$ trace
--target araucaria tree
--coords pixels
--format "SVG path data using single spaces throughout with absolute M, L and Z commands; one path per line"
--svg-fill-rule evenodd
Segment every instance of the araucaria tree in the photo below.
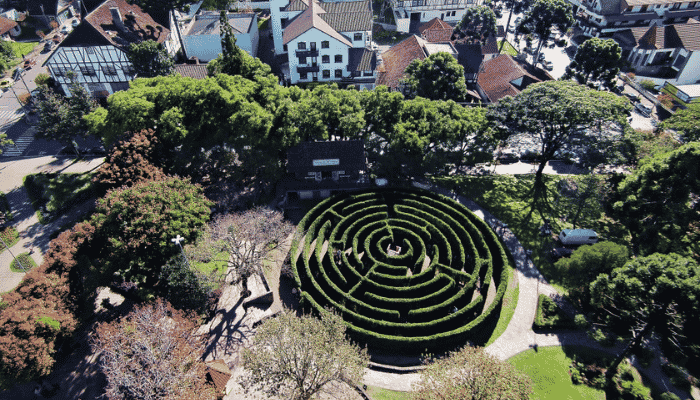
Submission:
M 528 376 L 516 370 L 513 366 L 486 353 L 482 348 L 464 347 L 463 349 L 451 353 L 446 357 L 430 361 L 426 369 L 421 372 L 421 379 L 414 389 L 411 398 L 415 400 L 432 400 L 436 399 L 455 400 L 482 399 L 496 400 L 500 399 L 517 400 L 528 400 L 533 391 L 531 381 Z
M 228 252 L 238 279 L 245 281 L 253 275 L 262 273 L 263 262 L 271 252 L 275 250 L 294 230 L 293 225 L 283 219 L 283 215 L 279 211 L 269 210 L 261 208 L 255 208 L 244 212 L 233 214 L 227 214 L 216 219 L 211 225 L 211 235 L 209 245 Z
M 616 76 L 620 69 L 621 49 L 615 40 L 611 39 L 604 40 L 599 38 L 594 37 L 587 40 L 578 47 L 574 58 L 567 68 L 564 77 L 568 79 L 574 78 L 578 83 L 583 84 L 589 83 L 594 84 L 599 83 L 603 86 L 610 89 L 614 86 Z
M 167 52 L 163 45 L 153 40 L 149 40 L 138 43 L 133 43 L 129 45 L 127 52 L 127 56 L 132 63 L 138 77 L 152 77 L 164 75 L 168 75 L 173 71 L 174 65 L 174 60 Z
M 574 21 L 571 4 L 564 0 L 535 0 L 526 13 L 523 19 L 517 28 L 517 32 L 523 34 L 527 35 L 531 34 L 537 37 L 539 42 L 534 56 L 533 63 L 539 58 L 539 54 L 543 46 L 549 41 L 554 39 L 555 28 L 562 36 L 573 25 Z
M 663 128 L 676 130 L 680 135 L 683 141 L 687 143 L 692 141 L 696 141 L 700 140 L 700 101 L 697 100 L 687 105 L 687 109 L 678 110 L 668 119 L 663 124 Z
M 243 365 L 246 371 L 241 380 L 241 384 L 246 390 L 259 389 L 268 395 L 295 400 L 307 400 L 316 394 L 322 392 L 333 393 L 339 389 L 338 385 L 348 384 L 351 388 L 359 383 L 369 362 L 367 351 L 349 342 L 345 335 L 345 326 L 340 316 L 325 311 L 320 319 L 307 315 L 300 317 L 288 310 L 284 310 L 278 317 L 265 321 L 258 329 L 254 338 L 254 347 L 243 350 Z
M 413 60 L 405 70 L 407 76 L 404 81 L 406 95 L 411 98 L 418 96 L 433 100 L 449 100 L 462 101 L 465 99 L 467 92 L 463 66 L 450 54 L 445 52 L 440 52 L 431 55 L 423 60 Z
M 627 125 L 626 117 L 629 113 L 630 105 L 626 99 L 610 93 L 590 89 L 571 81 L 551 81 L 532 85 L 514 97 L 506 97 L 490 108 L 490 116 L 495 120 L 497 129 L 510 141 L 534 142 L 539 148 L 538 168 L 536 172 L 533 197 L 536 205 L 541 199 L 546 199 L 542 173 L 547 163 L 561 151 L 570 151 L 577 154 L 586 151 L 593 147 L 607 147 L 621 140 Z M 546 210 L 539 207 L 541 212 Z
M 212 400 L 216 398 L 216 391 L 206 380 L 206 367 L 200 358 L 203 351 L 203 338 L 194 334 L 198 324 L 182 312 L 174 309 L 161 300 L 155 303 L 140 306 L 126 316 L 114 322 L 101 324 L 96 328 L 93 338 L 93 346 L 100 354 L 100 366 L 107 379 L 106 395 L 111 400 L 142 399 L 146 400 L 175 399 Z
M 483 5 L 476 6 L 467 8 L 462 19 L 456 27 L 454 31 L 458 39 L 465 39 L 471 42 L 479 42 L 484 43 L 490 37 L 496 37 L 496 17 L 493 11 L 490 7 Z

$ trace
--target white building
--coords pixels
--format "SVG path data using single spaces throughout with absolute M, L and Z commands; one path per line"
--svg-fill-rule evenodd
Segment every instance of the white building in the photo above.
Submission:
M 137 6 L 128 3 L 124 0 L 107 0 L 87 15 L 84 19 L 51 54 L 45 63 L 50 74 L 68 95 L 71 82 L 69 78 L 71 71 L 75 79 L 96 97 L 105 97 L 117 91 L 128 89 L 130 80 L 135 78 L 134 66 L 127 57 L 126 49 L 130 44 L 148 40 L 152 40 L 165 45 L 171 55 L 177 50 L 168 29 L 157 23 Z
M 184 49 L 188 58 L 197 57 L 200 61 L 207 62 L 217 57 L 222 52 L 221 43 L 220 13 L 216 11 L 201 11 L 181 30 Z M 256 58 L 259 41 L 258 20 L 256 13 L 227 13 L 228 22 L 236 39 L 236 45 Z
M 392 7 L 397 31 L 418 33 L 418 26 L 435 18 L 445 21 L 454 25 L 460 21 L 468 8 L 483 4 L 483 0 L 391 0 Z
M 370 0 L 321 2 L 312 0 L 271 0 L 271 20 L 275 53 L 288 61 L 281 66 L 287 81 L 293 84 L 308 82 L 337 82 L 342 85 L 353 85 L 358 88 L 372 89 L 375 85 L 377 60 L 375 52 L 372 48 L 372 8 Z

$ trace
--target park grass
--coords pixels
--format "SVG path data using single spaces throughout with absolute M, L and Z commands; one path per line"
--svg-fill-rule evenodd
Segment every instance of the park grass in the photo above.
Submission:
M 499 50 L 501 47 L 501 43 L 505 41 L 503 45 L 502 52 L 502 54 L 507 54 L 514 57 L 518 55 L 519 54 L 517 50 L 510 44 L 510 42 L 504 39 L 502 39 L 498 41 L 498 46 Z
M 373 386 L 368 386 L 366 392 L 372 400 L 410 400 L 411 396 L 409 392 L 394 391 Z
M 27 272 L 38 265 L 36 263 L 28 252 L 23 253 L 19 254 L 11 261 L 10 265 L 10 269 L 12 272 L 21 273 Z
M 568 293 L 552 263 L 548 254 L 550 249 L 557 245 L 554 239 L 562 229 L 572 228 L 574 226 L 569 222 L 574 211 L 568 202 L 562 201 L 556 190 L 557 183 L 562 179 L 582 180 L 586 175 L 545 175 L 544 179 L 548 189 L 548 199 L 551 209 L 544 217 L 549 219 L 552 229 L 552 237 L 540 237 L 538 228 L 543 225 L 543 215 L 533 208 L 531 199 L 534 182 L 534 173 L 524 175 L 502 175 L 437 177 L 432 179 L 436 184 L 445 188 L 454 190 L 459 194 L 471 199 L 492 214 L 512 231 L 526 250 L 532 250 L 532 260 L 548 281 L 559 291 L 564 294 Z M 577 227 L 593 229 L 603 238 L 630 247 L 630 233 L 625 227 L 605 214 L 602 204 L 597 204 L 579 217 Z M 605 179 L 602 175 L 598 179 Z
M 36 211 L 41 223 L 45 224 L 58 217 L 60 213 L 69 209 L 83 201 L 96 196 L 92 182 L 92 173 L 88 173 L 36 174 L 27 175 L 24 179 L 24 184 L 33 206 Z
M 223 286 L 225 277 L 228 269 L 228 261 L 229 255 L 227 251 L 222 251 L 212 257 L 210 261 L 206 262 L 199 262 L 195 261 L 191 263 L 193 269 L 204 275 L 214 277 L 218 285 L 212 289 L 216 290 L 219 289 Z
M 15 57 L 21 59 L 25 55 L 31 52 L 35 47 L 39 45 L 38 41 L 34 42 L 11 42 L 11 46 L 14 52 Z
M 583 385 L 574 385 L 569 374 L 569 368 L 572 362 L 571 353 L 567 354 L 563 347 L 541 347 L 536 350 L 530 349 L 507 360 L 515 367 L 529 376 L 533 380 L 534 392 L 533 399 L 544 400 L 559 400 L 563 399 L 572 400 L 605 400 L 605 391 L 596 389 Z M 574 348 L 574 351 L 589 352 L 593 351 L 583 348 Z

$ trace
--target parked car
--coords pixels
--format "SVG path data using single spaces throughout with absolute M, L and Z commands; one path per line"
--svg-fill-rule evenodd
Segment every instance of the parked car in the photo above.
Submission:
M 641 103 L 636 103 L 635 105 L 635 109 L 641 114 L 646 117 L 650 117 L 652 113 L 652 109 L 649 107 Z
M 46 42 L 42 51 L 44 53 L 52 51 L 56 46 L 54 42 L 50 40 Z
M 630 93 L 624 93 L 624 97 L 625 96 L 631 100 L 633 102 L 637 102 L 640 100 L 639 95 Z
M 594 244 L 598 242 L 599 238 L 596 232 L 592 230 L 588 229 L 565 229 L 560 233 L 559 238 L 560 242 L 564 245 L 575 245 Z
M 107 153 L 104 147 L 102 146 L 95 146 L 89 151 L 93 154 L 98 155 L 106 155 Z
M 71 22 L 71 26 L 74 28 L 77 27 L 80 23 L 81 22 L 77 19 L 75 19 Z
M 498 161 L 502 164 L 508 164 L 515 163 L 519 161 L 519 159 L 518 155 L 511 151 L 503 151 L 498 157 Z
M 573 249 L 563 248 L 554 248 L 550 251 L 550 255 L 553 259 L 557 260 L 561 258 L 568 257 L 573 253 Z
M 546 60 L 541 62 L 545 70 L 546 69 L 548 71 L 552 71 L 553 69 L 553 63 L 550 61 L 546 61 Z

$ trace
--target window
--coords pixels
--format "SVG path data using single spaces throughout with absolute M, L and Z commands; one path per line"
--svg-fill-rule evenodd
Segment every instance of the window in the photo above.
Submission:
M 356 41 L 361 41 L 363 38 L 363 34 L 361 33 L 354 33 L 354 37 L 353 40 Z
M 352 74 L 353 77 L 359 77 L 361 74 L 361 72 L 359 71 L 353 71 Z
M 310 42 L 310 50 L 315 51 L 316 49 L 316 42 Z
M 321 44 L 321 48 L 325 49 L 328 48 L 329 48 L 329 41 L 322 41 Z
M 306 48 L 306 42 L 298 42 L 298 49 L 301 50 L 305 50 Z
M 330 70 L 323 70 L 322 73 L 323 78 L 328 79 L 326 78 L 330 78 Z
M 94 67 L 89 65 L 82 65 L 79 67 L 81 74 L 82 74 L 86 76 L 95 76 L 96 74 Z
M 307 64 L 307 57 L 299 57 L 299 64 L 304 65 L 302 64 Z
M 335 78 L 342 78 L 342 69 L 336 69 L 335 72 Z
M 323 55 L 322 58 L 322 63 L 329 63 L 330 61 L 330 57 L 327 55 Z
M 86 47 L 86 50 L 87 54 L 95 54 L 95 49 L 91 47 Z
M 342 55 L 335 55 L 334 62 L 337 63 L 341 63 L 343 62 L 343 58 Z
M 103 65 L 101 68 L 103 73 L 106 75 L 111 76 L 117 75 L 117 71 L 115 66 L 111 65 Z
M 368 77 L 368 76 L 372 76 L 373 74 L 373 72 L 371 71 L 363 71 L 363 76 Z
M 283 51 L 286 52 L 288 51 L 288 46 L 289 45 L 285 44 L 283 46 Z
M 306 72 L 300 72 L 299 75 L 300 75 L 300 79 L 304 80 L 307 79 L 308 75 L 308 73 Z

